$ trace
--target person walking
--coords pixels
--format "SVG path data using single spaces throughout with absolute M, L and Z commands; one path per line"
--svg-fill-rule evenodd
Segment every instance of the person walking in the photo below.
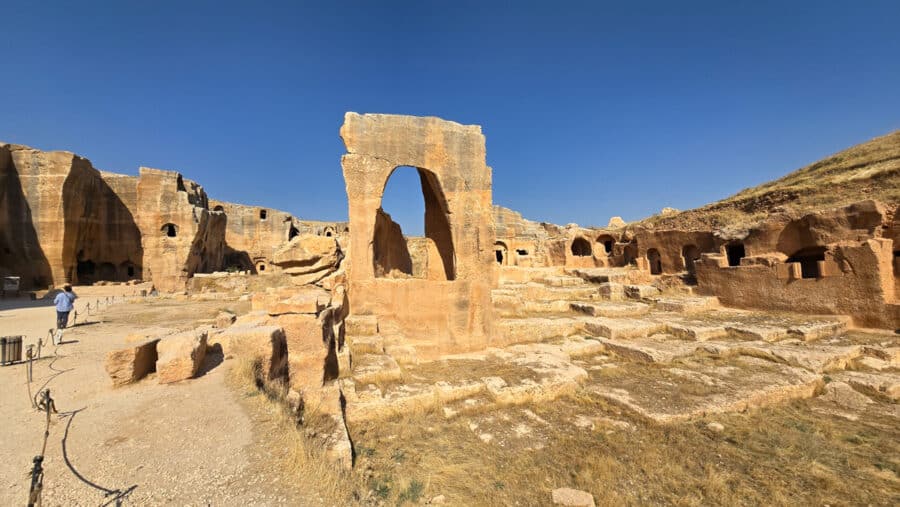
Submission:
M 64 286 L 64 290 L 57 295 L 54 300 L 57 316 L 57 330 L 66 329 L 70 313 L 74 307 L 74 301 L 77 297 L 73 291 L 71 286 L 67 284 Z

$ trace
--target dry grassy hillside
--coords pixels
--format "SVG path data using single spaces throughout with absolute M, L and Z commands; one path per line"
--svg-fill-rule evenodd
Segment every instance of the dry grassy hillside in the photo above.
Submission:
M 763 218 L 770 212 L 782 211 L 802 213 L 818 209 L 837 207 L 865 199 L 875 199 L 890 204 L 900 204 L 900 130 L 852 147 L 789 174 L 781 178 L 740 192 L 728 198 L 699 208 L 665 216 L 653 216 L 638 223 L 656 228 L 691 229 L 702 229 L 731 227 L 749 225 Z

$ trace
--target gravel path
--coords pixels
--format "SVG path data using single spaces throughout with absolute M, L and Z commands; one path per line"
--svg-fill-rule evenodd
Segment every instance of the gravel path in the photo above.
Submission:
M 104 370 L 105 353 L 123 345 L 125 336 L 135 328 L 127 320 L 155 303 L 121 303 L 91 317 L 86 324 L 68 329 L 62 345 L 43 349 L 45 358 L 35 363 L 32 389 L 36 392 L 44 385 L 49 387 L 60 414 L 52 417 L 45 461 L 44 505 L 114 505 L 118 495 L 126 505 L 304 505 L 315 503 L 278 471 L 266 469 L 266 422 L 263 415 L 252 413 L 225 380 L 233 361 L 210 355 L 202 377 L 170 385 L 158 385 L 152 377 L 130 386 L 113 390 Z M 24 364 L 0 368 L 0 440 L 4 459 L 0 461 L 0 505 L 21 505 L 26 503 L 32 457 L 40 452 L 45 417 L 30 406 Z M 32 342 L 54 324 L 53 307 L 27 305 L 0 310 L 0 335 L 26 334 Z M 165 323 L 136 318 L 142 326 L 185 324 L 215 315 L 222 303 L 168 302 L 177 309 L 154 310 L 151 315 L 165 315 Z

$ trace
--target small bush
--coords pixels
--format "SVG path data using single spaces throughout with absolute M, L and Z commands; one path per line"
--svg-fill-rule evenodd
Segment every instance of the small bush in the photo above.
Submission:
M 421 497 L 424 492 L 424 485 L 420 482 L 416 480 L 412 480 L 407 487 L 398 497 L 398 504 L 401 505 L 407 502 L 416 503 Z

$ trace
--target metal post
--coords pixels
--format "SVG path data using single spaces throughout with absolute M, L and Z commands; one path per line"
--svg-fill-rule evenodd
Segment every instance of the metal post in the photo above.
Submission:
M 33 369 L 34 349 L 34 345 L 29 345 L 26 352 L 26 357 L 28 362 L 26 370 L 27 370 L 27 381 L 30 383 L 33 379 Z
M 41 497 L 43 477 L 43 467 L 42 469 L 43 456 L 35 456 L 33 459 L 33 466 L 31 474 L 31 483 L 28 502 L 28 507 L 36 507 L 41 505 L 42 501 Z
M 42 338 L 38 338 L 37 347 L 37 359 L 40 359 L 41 357 L 41 352 L 43 344 Z

